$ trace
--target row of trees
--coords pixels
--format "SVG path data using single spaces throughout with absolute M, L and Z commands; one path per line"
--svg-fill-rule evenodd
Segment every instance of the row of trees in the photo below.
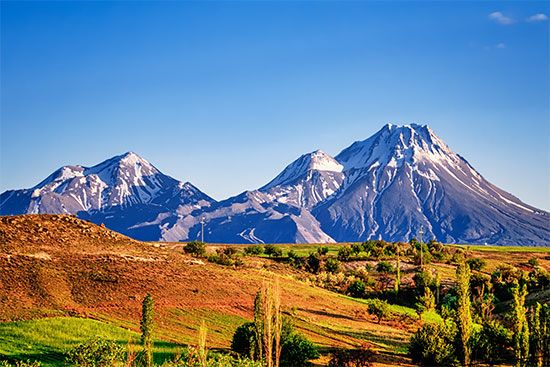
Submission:
M 478 322 L 474 322 L 471 291 L 472 286 L 470 265 L 463 261 L 456 269 L 456 302 L 453 307 L 441 306 L 440 313 L 443 319 L 443 323 L 426 323 L 411 337 L 410 352 L 412 360 L 423 365 L 438 366 L 452 365 L 471 366 L 474 361 L 482 361 L 490 364 L 513 359 L 517 367 L 533 366 L 540 367 L 550 365 L 550 306 L 536 303 L 530 308 L 525 307 L 525 299 L 528 293 L 525 279 L 517 279 L 511 288 L 512 300 L 510 310 L 504 315 L 494 315 L 490 309 L 475 315 Z

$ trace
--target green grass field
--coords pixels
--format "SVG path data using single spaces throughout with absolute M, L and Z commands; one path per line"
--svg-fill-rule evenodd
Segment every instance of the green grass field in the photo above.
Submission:
M 48 367 L 64 366 L 64 353 L 80 343 L 99 337 L 115 341 L 126 346 L 129 342 L 135 346 L 134 352 L 139 351 L 139 334 L 135 332 L 95 320 L 80 318 L 60 317 L 26 321 L 0 323 L 0 358 L 19 360 L 40 360 L 43 366 Z M 156 340 L 154 349 L 155 361 L 160 362 L 170 358 L 180 350 L 181 346 L 172 343 Z

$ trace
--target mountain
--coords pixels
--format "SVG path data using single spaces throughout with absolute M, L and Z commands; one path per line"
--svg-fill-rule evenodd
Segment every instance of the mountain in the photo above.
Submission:
M 58 214 L 73 214 L 96 223 L 103 223 L 108 227 L 122 233 L 144 240 L 157 240 L 161 229 L 148 227 L 133 228 L 139 224 L 152 220 L 162 213 L 177 211 L 191 211 L 216 202 L 190 183 L 178 181 L 162 173 L 150 163 L 133 152 L 129 152 L 122 155 L 114 157 L 92 167 L 74 166 L 63 166 L 37 185 L 29 189 L 6 191 L 0 195 L 0 215 L 49 213 Z
M 428 126 L 413 125 L 397 126 L 388 124 L 371 137 L 363 141 L 356 142 L 336 156 L 336 160 L 343 165 L 345 178 L 337 194 L 313 209 L 313 214 L 319 221 L 323 230 L 337 241 L 355 241 L 360 239 L 379 238 L 391 241 L 405 241 L 418 234 L 420 227 L 424 227 L 424 239 L 435 239 L 448 243 L 486 243 L 506 245 L 550 245 L 550 213 L 532 207 L 487 181 L 462 157 L 451 150 Z
M 165 228 L 163 240 L 175 240 L 184 236 L 195 239 L 200 238 L 201 218 L 205 220 L 205 236 L 210 242 L 223 243 L 240 243 L 244 242 L 259 243 L 318 243 L 335 242 L 332 238 L 321 230 L 319 223 L 309 210 L 336 192 L 343 181 L 342 166 L 333 158 L 319 150 L 299 157 L 270 182 L 258 190 L 248 191 L 236 196 L 204 208 L 200 213 L 192 213 L 161 218 L 156 224 Z
M 457 154 L 427 126 L 414 124 L 401 126 L 388 124 L 368 139 L 356 142 L 334 157 L 320 150 L 303 155 L 290 164 L 270 182 L 260 188 L 217 202 L 188 182 L 180 182 L 162 173 L 147 161 L 132 152 L 112 158 L 93 167 L 71 166 L 62 167 L 32 189 L 7 191 L 0 195 L 0 214 L 49 213 L 70 213 L 141 240 L 182 241 L 200 239 L 203 225 L 205 241 L 217 243 L 314 243 L 363 241 L 369 239 L 383 239 L 389 241 L 407 241 L 424 229 L 424 241 L 434 239 L 447 243 L 485 243 L 503 245 L 537 245 L 550 246 L 550 213 L 531 206 L 487 181 L 464 158 Z

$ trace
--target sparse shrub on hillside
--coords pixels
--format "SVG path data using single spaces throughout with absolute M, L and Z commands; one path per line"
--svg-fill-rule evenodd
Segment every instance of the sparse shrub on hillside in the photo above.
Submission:
M 484 259 L 478 258 L 471 258 L 466 261 L 467 265 L 469 266 L 471 270 L 476 271 L 480 271 L 486 266 L 486 262 Z
M 322 260 L 321 256 L 317 253 L 310 253 L 306 259 L 305 262 L 305 266 L 307 271 L 313 273 L 313 274 L 317 274 L 320 272 L 321 268 Z
M 533 267 L 539 266 L 540 263 L 538 258 L 534 257 L 536 258 L 532 258 L 528 260 L 528 264 Z
M 264 253 L 264 248 L 260 245 L 252 245 L 244 248 L 244 253 L 247 255 L 260 255 Z
M 326 259 L 325 264 L 325 270 L 330 273 L 334 274 L 339 272 L 340 268 L 340 263 L 336 258 L 330 257 Z
M 283 253 L 283 252 L 281 248 L 276 246 L 276 245 L 271 244 L 268 244 L 264 245 L 264 253 L 269 256 L 272 257 L 281 257 Z
M 238 252 L 235 247 L 228 246 L 223 248 L 219 248 L 216 250 L 216 254 L 210 255 L 207 258 L 209 262 L 215 263 L 220 265 L 229 266 L 238 266 L 242 265 L 242 261 L 237 256 Z
M 185 253 L 187 253 L 193 256 L 199 257 L 203 257 L 206 253 L 206 247 L 205 243 L 198 241 L 191 241 L 185 245 L 183 249 Z
M 97 338 L 95 339 L 78 345 L 67 352 L 66 359 L 67 363 L 71 366 L 80 367 L 111 367 L 122 361 L 124 356 L 124 347 L 120 345 L 115 341 Z
M 387 318 L 391 315 L 391 310 L 389 305 L 386 301 L 378 299 L 371 299 L 368 303 L 368 313 L 376 317 L 377 317 L 378 323 L 380 323 L 382 319 Z
M 366 288 L 365 283 L 361 280 L 357 280 L 353 281 L 349 286 L 347 290 L 348 294 L 352 296 L 353 297 L 360 298 L 364 297 Z
M 350 246 L 343 246 L 338 249 L 338 254 L 337 256 L 338 260 L 343 261 L 349 261 L 352 254 L 352 250 Z
M 329 247 L 327 246 L 322 246 L 317 248 L 317 253 L 320 255 L 325 256 L 327 255 L 329 251 Z
M 542 290 L 546 289 L 550 287 L 550 273 L 545 269 L 541 267 L 536 267 L 530 271 L 527 277 L 529 291 Z
M 413 361 L 423 366 L 452 366 L 457 365 L 456 354 L 456 350 L 454 345 L 456 334 L 456 327 L 450 320 L 443 323 L 426 323 L 413 334 L 409 346 L 409 353 Z
M 386 274 L 395 272 L 394 271 L 394 268 L 392 264 L 386 261 L 382 261 L 378 263 L 376 267 L 376 271 L 380 273 L 386 273 Z
M 337 350 L 331 354 L 331 359 L 329 360 L 328 367 L 368 367 L 372 365 L 372 361 L 375 353 L 366 347 L 363 347 L 359 349 L 351 349 Z
M 363 253 L 363 244 L 361 243 L 355 243 L 351 245 L 351 252 L 352 252 L 354 256 L 358 256 L 362 251 Z

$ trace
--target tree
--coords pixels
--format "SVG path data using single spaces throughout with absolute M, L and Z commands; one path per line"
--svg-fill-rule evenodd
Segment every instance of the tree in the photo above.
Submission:
M 467 263 L 471 270 L 477 271 L 481 271 L 485 266 L 486 265 L 486 261 L 484 259 L 478 258 L 472 258 L 467 260 Z
M 124 347 L 120 345 L 115 341 L 97 338 L 95 339 L 78 345 L 67 352 L 66 361 L 70 366 L 85 367 L 110 367 L 116 365 L 123 360 L 124 352 Z M 24 364 L 20 366 L 33 366 Z
M 386 301 L 377 299 L 374 299 L 369 302 L 368 307 L 368 312 L 372 315 L 376 316 L 378 320 L 379 325 L 383 317 L 384 318 L 385 318 L 392 314 L 389 305 Z
M 542 316 L 543 316 L 541 304 L 537 302 L 533 308 L 530 317 L 529 321 L 530 341 L 530 349 L 532 357 L 532 366 L 537 367 L 543 367 L 544 347 L 544 340 L 545 336 L 543 333 Z
M 330 257 L 326 259 L 325 264 L 325 270 L 328 272 L 333 273 L 333 274 L 338 272 L 340 268 L 340 263 L 336 258 Z
M 344 261 L 344 262 L 349 260 L 351 256 L 352 252 L 352 250 L 350 246 L 344 246 L 339 248 L 337 257 L 339 261 Z
M 395 277 L 394 290 L 396 294 L 398 293 L 400 288 L 401 282 L 401 275 L 400 256 L 400 249 L 398 246 L 396 253 L 396 272 Z
M 472 322 L 470 298 L 470 267 L 465 263 L 463 262 L 458 265 L 456 272 L 457 282 L 457 320 L 459 340 L 460 341 L 459 348 L 460 359 L 463 365 L 468 366 L 470 363 L 470 347 L 469 342 L 472 331 L 473 322 Z
M 348 293 L 353 297 L 360 298 L 364 296 L 365 292 L 365 284 L 362 280 L 358 279 L 357 279 L 349 285 L 348 289 Z
M 454 342 L 456 331 L 453 322 L 447 321 L 443 323 L 426 323 L 413 334 L 409 346 L 409 353 L 414 363 L 419 363 L 424 366 L 445 366 L 454 365 L 456 358 L 456 351 L 454 346 Z
M 393 267 L 389 262 L 385 261 L 382 261 L 378 263 L 376 267 L 376 271 L 380 273 L 392 273 L 394 272 L 394 268 Z
M 142 303 L 142 315 L 140 327 L 141 331 L 141 342 L 143 347 L 145 363 L 146 367 L 151 367 L 153 364 L 153 339 L 152 335 L 154 326 L 154 302 L 152 296 L 148 293 L 144 299 Z
M 269 256 L 272 257 L 281 257 L 283 253 L 282 249 L 272 244 L 267 244 L 265 245 L 264 246 L 264 253 Z
M 527 360 L 529 356 L 529 331 L 525 308 L 524 306 L 527 293 L 527 288 L 525 282 L 520 285 L 517 282 L 512 289 L 513 307 L 513 333 L 514 351 L 517 367 L 522 367 L 527 365 Z
M 371 362 L 374 356 L 374 352 L 369 349 L 365 347 L 358 349 L 351 349 L 337 350 L 331 354 L 331 359 L 329 360 L 328 367 L 368 367 L 372 365 Z
M 203 257 L 206 253 L 206 246 L 203 242 L 197 241 L 191 241 L 185 245 L 183 249 L 185 253 L 187 253 L 193 256 L 199 257 Z

